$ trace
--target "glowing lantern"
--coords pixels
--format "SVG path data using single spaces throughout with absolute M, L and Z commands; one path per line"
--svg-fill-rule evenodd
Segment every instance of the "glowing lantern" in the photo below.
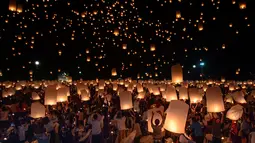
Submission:
M 226 81 L 224 77 L 222 77 L 221 80 L 222 84 L 223 83 Z
M 189 88 L 189 92 L 190 100 L 191 103 L 197 103 L 202 101 L 202 97 L 199 93 L 199 90 L 196 88 Z
M 173 100 L 178 100 L 175 87 L 173 86 L 168 86 L 165 94 L 166 98 L 166 101 L 169 102 Z
M 126 50 L 127 48 L 127 44 L 123 44 L 122 47 L 123 50 Z
M 207 108 L 207 112 L 221 112 L 225 110 L 223 101 L 222 96 L 221 89 L 218 87 L 211 87 L 207 89 L 206 94 Z
M 235 90 L 235 88 L 234 84 L 230 84 L 229 87 L 230 92 L 231 91 Z
M 117 91 L 118 87 L 119 86 L 115 83 L 113 83 L 113 90 L 116 91 Z
M 99 83 L 98 88 L 100 89 L 104 89 L 104 84 L 105 84 L 104 80 L 100 80 Z
M 160 95 L 160 92 L 158 87 L 154 85 L 152 85 L 151 88 L 154 95 Z
M 171 68 L 172 82 L 176 84 L 183 82 L 183 73 L 182 68 L 180 64 L 176 64 L 178 65 L 173 65 Z
M 90 99 L 90 94 L 86 91 L 88 90 L 81 90 L 81 100 L 84 101 L 89 101 Z
M 171 132 L 178 133 L 185 133 L 185 127 L 188 113 L 189 107 L 190 106 L 181 101 L 177 100 L 173 100 L 172 102 L 171 100 L 169 107 L 166 112 L 167 114 L 164 126 L 165 129 Z
M 16 90 L 21 90 L 22 88 L 22 87 L 18 82 L 15 87 Z
M 176 18 L 178 18 L 176 19 L 181 18 L 181 12 L 180 11 L 176 11 Z
M 56 105 L 57 101 L 57 93 L 56 86 L 55 85 L 52 85 L 48 86 L 45 90 L 45 96 L 44 105 Z
M 116 68 L 113 68 L 111 72 L 112 76 L 117 76 L 117 73 Z
M 242 9 L 246 9 L 246 3 L 245 2 L 241 2 L 240 4 L 239 2 L 239 8 Z
M 119 96 L 120 98 L 120 102 L 121 110 L 125 110 L 133 108 L 133 105 L 131 92 L 127 91 L 122 91 L 124 92 L 121 92 Z
M 151 44 L 150 47 L 150 51 L 155 51 L 156 49 L 155 45 L 153 44 Z
M 16 11 L 16 0 L 10 0 L 9 5 L 9 10 L 12 11 Z
M 200 23 L 198 25 L 198 30 L 201 31 L 203 30 L 203 25 L 204 24 Z
M 132 83 L 130 83 L 127 88 L 127 92 L 128 91 L 132 92 L 134 87 Z
M 244 104 L 242 103 L 247 103 L 245 99 L 244 100 L 244 95 L 242 91 L 237 91 L 233 93 L 232 96 L 234 100 L 238 103 Z
M 143 86 L 139 83 L 138 82 L 136 89 L 137 87 L 137 91 L 138 93 L 143 92 Z
M 20 4 L 18 4 L 17 11 L 19 13 L 21 13 L 23 10 L 22 5 Z
M 139 99 L 143 99 L 145 96 L 145 92 L 139 92 L 137 98 Z
M 119 35 L 119 30 L 117 29 L 114 30 L 114 35 L 117 36 Z
M 91 61 L 90 57 L 87 57 L 87 62 L 90 62 Z
M 45 109 L 44 105 L 40 104 L 42 103 L 36 102 L 34 103 L 32 103 L 31 108 L 31 117 L 34 118 L 40 118 L 45 117 Z
M 179 90 L 179 99 L 186 100 L 188 99 L 188 91 L 186 87 L 180 87 Z
M 67 93 L 68 95 L 66 88 L 60 88 L 59 90 L 58 88 L 57 95 L 57 102 L 66 102 L 67 100 Z
M 40 100 L 40 96 L 35 92 L 32 92 L 32 99 L 35 100 Z
M 240 119 L 242 117 L 243 113 L 243 107 L 240 105 L 238 104 L 230 108 L 227 112 L 226 117 L 230 119 L 235 121 Z
M 147 119 L 148 126 L 148 130 L 149 132 L 153 132 L 153 129 L 151 123 L 152 115 L 153 112 L 154 114 L 153 121 L 152 123 L 155 124 L 155 120 L 157 119 L 161 122 L 160 123 L 162 122 L 162 118 L 160 114 L 157 112 L 160 112 L 163 116 L 164 108 L 165 107 L 161 106 L 158 108 L 153 108 L 148 110 L 147 113 L 147 117 L 148 121 Z

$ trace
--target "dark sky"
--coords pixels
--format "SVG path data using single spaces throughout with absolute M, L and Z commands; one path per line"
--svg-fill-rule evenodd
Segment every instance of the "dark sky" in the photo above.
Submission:
M 209 78 L 220 79 L 221 75 L 229 79 L 253 79 L 252 73 L 255 74 L 254 55 L 255 12 L 251 0 L 244 1 L 232 0 L 213 1 L 203 0 L 196 1 L 186 0 L 179 1 L 149 0 L 144 1 L 140 0 L 107 0 L 103 1 L 95 0 L 60 0 L 47 2 L 43 0 L 17 0 L 16 5 L 18 7 L 22 6 L 22 12 L 20 13 L 9 11 L 9 0 L 1 2 L 0 6 L 1 10 L 0 27 L 0 69 L 2 76 L 0 80 L 29 80 L 29 71 L 33 71 L 33 79 L 56 79 L 59 72 L 68 72 L 74 79 L 85 78 L 83 79 L 106 78 L 110 78 L 112 68 L 116 68 L 118 73 L 118 77 L 131 77 L 136 78 L 138 73 L 142 78 L 146 78 L 162 79 L 171 77 L 171 66 L 179 62 L 183 67 L 184 79 L 200 79 L 201 68 L 199 64 L 202 60 L 205 64 L 203 71 L 205 78 Z M 39 61 L 40 65 L 36 66 L 34 61 Z M 127 49 L 123 49 L 123 44 L 127 44 Z M 239 75 L 235 75 L 238 69 L 240 69 Z M 153 46 L 155 47 L 155 51 L 149 49 Z M 116 30 L 118 35 L 113 35 Z M 240 8 L 245 5 L 247 8 Z M 90 63 L 86 60 L 90 58 Z M 181 17 L 177 18 L 179 13 Z M 196 68 L 192 67 L 196 64 Z

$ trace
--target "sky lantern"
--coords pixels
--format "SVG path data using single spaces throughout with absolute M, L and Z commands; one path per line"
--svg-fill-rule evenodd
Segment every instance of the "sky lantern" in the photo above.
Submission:
M 185 133 L 185 127 L 188 113 L 189 109 L 189 105 L 184 102 L 178 100 L 174 100 L 172 101 L 171 101 L 169 106 L 167 110 L 166 111 L 166 117 L 164 127 L 167 130 L 174 133 L 180 133 L 178 134 Z
M 9 5 L 9 10 L 12 11 L 16 11 L 17 6 L 16 1 L 17 0 L 10 0 Z
M 225 110 L 224 103 L 223 101 L 221 89 L 218 87 L 211 87 L 207 89 L 206 94 L 206 98 L 207 112 L 221 112 Z
M 117 91 L 118 87 L 118 84 L 114 83 L 113 84 L 113 90 L 116 91 Z
M 56 86 L 54 85 L 49 85 L 45 90 L 45 91 L 44 105 L 56 105 L 57 103 L 57 93 Z
M 177 65 L 173 65 L 171 68 L 172 82 L 176 84 L 183 82 L 183 73 L 182 68 L 180 64 L 175 64 Z
M 145 92 L 139 92 L 137 98 L 140 99 L 144 99 L 145 96 Z
M 43 105 L 39 102 L 34 102 L 33 104 L 32 102 L 31 109 L 31 117 L 34 118 L 41 118 L 45 117 L 45 106 Z
M 235 102 L 236 101 L 238 103 L 245 104 L 243 103 L 247 103 L 245 99 L 244 100 L 244 95 L 242 91 L 235 91 L 232 95 L 232 96 Z
M 170 85 L 166 87 L 168 88 L 167 89 L 165 93 L 166 101 L 169 102 L 173 100 L 178 100 L 176 90 L 174 86 Z
M 32 92 L 32 99 L 35 100 L 40 100 L 40 96 L 35 92 Z
M 237 105 L 231 107 L 227 112 L 226 117 L 230 119 L 231 120 L 235 121 L 238 120 L 242 117 L 243 113 L 243 107 L 241 105 L 237 104 Z
M 91 61 L 90 57 L 87 57 L 86 61 L 89 62 Z
M 198 25 L 198 30 L 201 31 L 203 30 L 203 24 L 200 22 Z
M 239 5 L 239 7 L 241 10 L 246 9 L 246 3 L 244 2 L 240 2 Z
M 19 13 L 21 13 L 23 10 L 23 8 L 21 4 L 18 4 L 17 11 Z
M 66 102 L 67 100 L 67 93 L 68 95 L 66 88 L 59 88 L 57 92 L 57 102 Z
M 100 89 L 104 89 L 104 87 L 105 81 L 103 80 L 99 80 L 98 87 Z
M 127 48 L 127 44 L 123 44 L 122 47 L 123 50 L 126 50 Z
M 115 29 L 113 33 L 116 37 L 117 36 L 119 35 L 119 30 L 117 29 Z
M 156 48 L 155 44 L 151 44 L 150 47 L 150 51 L 155 51 L 156 49 Z
M 89 101 L 90 99 L 90 95 L 88 91 L 84 89 L 82 90 L 81 91 L 81 100 L 84 101 Z
M 188 99 L 188 89 L 185 87 L 180 87 L 179 90 L 179 99 L 186 100 Z
M 131 92 L 127 91 L 122 91 L 124 92 L 120 92 L 119 98 L 120 96 L 120 102 L 121 110 L 126 110 L 134 108 L 133 107 L 132 97 Z
M 143 92 L 143 87 L 139 82 L 136 87 L 137 89 L 137 91 L 138 93 Z
M 176 11 L 176 19 L 182 18 L 181 17 L 181 12 L 180 11 Z
M 112 76 L 117 76 L 117 73 L 116 68 L 113 68 L 111 72 Z
M 152 85 L 151 88 L 153 94 L 156 95 L 160 95 L 160 93 L 159 89 L 156 85 Z
M 188 92 L 189 90 L 190 102 L 193 103 L 197 103 L 202 101 L 202 96 L 200 94 L 198 89 L 196 88 L 189 88 Z

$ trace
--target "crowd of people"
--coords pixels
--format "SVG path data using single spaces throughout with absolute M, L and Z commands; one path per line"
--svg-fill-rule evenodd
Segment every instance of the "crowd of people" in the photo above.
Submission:
M 91 99 L 88 101 L 81 101 L 79 94 L 77 92 L 77 88 L 74 83 L 69 85 L 70 95 L 67 102 L 61 102 L 53 106 L 46 105 L 46 117 L 34 119 L 30 117 L 30 107 L 33 102 L 32 97 L 32 92 L 36 92 L 40 97 L 40 102 L 44 105 L 44 96 L 46 87 L 42 86 L 36 89 L 29 85 L 24 87 L 20 90 L 17 90 L 14 95 L 7 97 L 1 97 L 0 120 L 0 142 L 21 143 L 88 143 L 101 143 L 152 142 L 171 142 L 190 143 L 194 142 L 199 143 L 205 143 L 209 142 L 216 143 L 225 142 L 242 143 L 255 142 L 254 101 L 247 101 L 247 104 L 242 104 L 244 113 L 239 120 L 233 121 L 226 118 L 226 111 L 236 104 L 236 102 L 231 103 L 225 102 L 225 111 L 220 113 L 208 113 L 205 104 L 206 97 L 204 95 L 201 102 L 191 104 L 189 100 L 182 101 L 187 103 L 190 107 L 186 124 L 186 132 L 183 134 L 178 134 L 164 130 L 164 123 L 166 116 L 164 111 L 168 108 L 169 103 L 160 95 L 155 95 L 144 88 L 145 93 L 145 97 L 141 99 L 136 98 L 138 94 L 137 89 L 134 87 L 132 94 L 134 108 L 127 110 L 121 110 L 120 105 L 120 100 L 118 95 L 118 91 L 113 90 L 111 83 L 105 85 L 104 92 L 99 94 L 97 90 L 97 85 L 87 84 Z M 148 119 L 148 111 L 154 108 L 161 108 L 164 112 L 158 111 L 152 112 L 152 117 Z M 245 93 L 245 98 L 251 94 L 252 86 L 244 89 L 246 90 L 238 89 Z M 229 92 L 228 87 L 220 86 L 223 94 L 223 99 Z M 0 89 L 0 94 L 7 89 L 2 85 Z M 124 85 L 117 85 L 125 90 L 127 89 Z M 152 131 L 148 131 L 148 124 L 151 125 Z M 154 118 L 156 114 L 160 115 L 160 118 Z

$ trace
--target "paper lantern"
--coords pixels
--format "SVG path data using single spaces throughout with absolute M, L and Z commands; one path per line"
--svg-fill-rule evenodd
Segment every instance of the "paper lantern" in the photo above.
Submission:
M 133 108 L 133 105 L 131 92 L 127 91 L 122 91 L 124 92 L 121 92 L 119 96 L 120 98 L 120 102 L 121 110 L 125 110 Z
M 114 35 L 117 36 L 119 35 L 119 30 L 117 29 L 114 30 Z
M 139 83 L 138 82 L 136 89 L 137 87 L 137 91 L 138 93 L 143 92 L 143 86 Z
M 18 4 L 17 11 L 19 13 L 21 13 L 23 10 L 22 5 L 20 4 Z
M 181 18 L 181 12 L 180 11 L 176 11 L 176 19 Z
M 16 5 L 17 7 L 16 2 L 16 0 L 10 0 L 9 5 L 9 10 L 12 11 L 16 11 Z
M 111 72 L 112 76 L 117 76 L 117 73 L 116 68 L 113 68 Z
M 226 95 L 225 100 L 224 98 L 225 102 L 229 103 L 233 103 L 233 99 L 231 95 Z
M 169 102 L 173 100 L 178 100 L 175 87 L 170 85 L 169 87 L 168 85 L 166 92 L 165 91 L 166 101 Z
M 153 108 L 148 110 L 147 113 L 147 118 L 148 128 L 148 132 L 153 132 L 153 129 L 151 124 L 152 114 L 153 112 L 154 114 L 154 115 L 152 123 L 156 124 L 155 123 L 156 118 L 157 119 L 161 122 L 160 123 L 163 121 L 161 115 L 158 113 L 156 112 L 160 112 L 163 116 L 164 111 L 164 107 L 162 106 L 158 107 L 160 108 Z
M 156 46 L 153 44 L 151 44 L 150 47 L 150 51 L 155 51 L 156 50 Z
M 245 99 L 244 100 L 244 95 L 242 91 L 237 91 L 233 93 L 232 96 L 234 100 L 238 103 L 245 104 L 243 103 L 247 103 Z
M 31 117 L 34 118 L 40 118 L 45 117 L 45 108 L 43 104 L 42 106 L 42 104 L 38 102 L 34 102 L 33 104 L 32 102 L 31 109 Z
M 246 9 L 246 3 L 244 2 L 240 2 L 239 4 L 239 8 L 242 9 Z
M 105 80 L 104 82 L 104 80 L 100 80 L 99 83 L 98 88 L 100 89 L 104 89 Z
M 35 100 L 40 100 L 40 96 L 35 92 L 32 92 L 32 99 Z
M 160 92 L 158 87 L 154 85 L 152 85 L 151 88 L 153 94 L 156 95 L 160 95 Z
M 202 97 L 199 93 L 199 90 L 196 88 L 189 88 L 189 92 L 190 100 L 191 103 L 197 103 L 202 101 Z
M 188 91 L 186 87 L 180 87 L 179 90 L 179 99 L 186 100 L 188 99 Z
M 66 88 L 60 88 L 59 90 L 58 88 L 57 95 L 57 102 L 66 102 L 67 100 L 67 96 L 68 94 Z
M 85 90 L 81 90 L 81 100 L 84 101 L 89 101 L 90 99 L 90 94 L 86 91 L 88 90 L 83 89 Z
M 171 132 L 177 133 L 182 134 L 180 133 L 185 133 L 185 128 L 188 112 L 189 109 L 189 105 L 188 105 L 182 101 L 176 100 L 172 100 L 170 104 L 168 109 L 166 113 L 167 113 L 165 122 L 164 127 L 167 130 Z
M 139 92 L 137 98 L 139 99 L 143 99 L 145 96 L 145 92 Z
M 203 30 L 203 25 L 201 21 L 198 25 L 198 30 L 201 31 Z
M 55 85 L 52 85 L 48 86 L 45 90 L 44 106 L 45 105 L 56 105 L 57 101 L 57 93 L 56 86 Z
M 178 65 L 173 65 L 171 68 L 172 82 L 176 84 L 178 84 L 182 82 L 183 82 L 183 73 L 182 68 L 180 64 L 176 64 Z
M 116 91 L 117 91 L 118 87 L 119 86 L 115 83 L 113 83 L 113 90 Z
M 81 90 L 83 90 L 87 87 L 83 84 L 79 84 L 81 83 L 77 84 L 76 88 L 77 86 L 77 94 L 80 95 L 81 95 Z
M 127 44 L 123 44 L 122 47 L 123 50 L 126 50 L 127 48 Z
M 127 92 L 128 91 L 132 92 L 134 87 L 132 83 L 130 83 L 127 88 Z
M 230 119 L 230 120 L 234 120 L 234 121 L 238 120 L 242 117 L 243 113 L 243 107 L 242 106 L 237 104 L 237 105 L 234 106 L 230 108 L 227 112 L 226 117 Z
M 221 112 L 225 110 L 224 103 L 223 101 L 221 89 L 218 87 L 211 87 L 207 89 L 206 94 L 207 111 L 208 112 Z

